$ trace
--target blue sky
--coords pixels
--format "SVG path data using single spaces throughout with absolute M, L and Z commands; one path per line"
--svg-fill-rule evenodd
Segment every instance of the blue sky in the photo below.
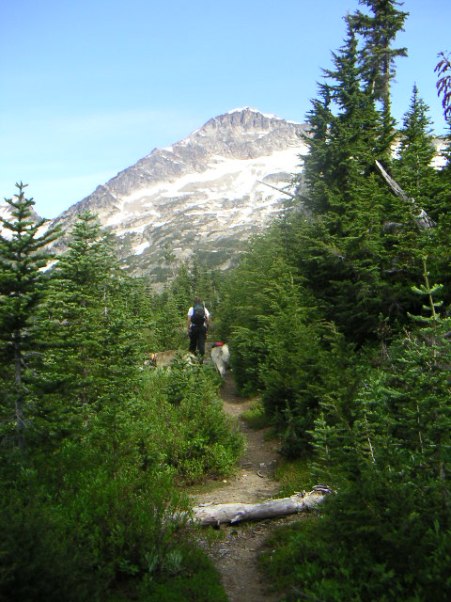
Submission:
M 167 146 L 185 137 L 212 117 L 245 105 L 303 123 L 322 76 L 322 68 L 331 67 L 331 53 L 341 46 L 345 36 L 344 15 L 360 7 L 357 0 L 157 0 L 0 0 L 0 199 L 14 195 L 16 181 L 28 182 L 27 194 L 35 199 L 37 212 L 46 217 L 54 217 L 157 147 Z M 410 13 L 405 30 L 396 40 L 396 46 L 407 46 L 410 56 L 397 61 L 397 77 L 393 87 L 393 112 L 399 124 L 408 108 L 414 83 L 431 110 L 430 115 L 437 133 L 446 131 L 434 71 L 439 51 L 451 51 L 451 2 L 447 0 L 405 0 L 402 9 Z

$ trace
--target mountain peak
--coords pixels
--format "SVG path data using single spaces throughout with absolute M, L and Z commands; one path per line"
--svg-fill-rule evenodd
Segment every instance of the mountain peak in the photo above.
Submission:
M 257 109 L 252 107 L 246 106 L 247 107 L 236 108 L 226 113 L 231 115 L 236 113 L 245 114 L 252 114 L 259 115 L 267 119 L 283 120 L 283 119 L 274 114 L 263 113 Z
M 57 221 L 68 229 L 80 212 L 88 210 L 98 215 L 100 222 L 117 237 L 120 254 L 126 267 L 135 272 L 152 274 L 154 280 L 163 282 L 174 268 L 167 264 L 168 248 L 178 263 L 187 260 L 195 253 L 209 267 L 225 268 L 230 265 L 249 236 L 260 232 L 265 225 L 282 210 L 286 199 L 284 191 L 292 190 L 294 173 L 298 171 L 300 156 L 307 149 L 302 135 L 306 127 L 248 107 L 227 112 L 211 119 L 184 139 L 166 148 L 156 149 L 135 164 L 123 170 L 104 185 L 99 185 L 92 194 L 67 210 Z
M 244 107 L 231 110 L 226 113 L 217 116 L 209 120 L 200 130 L 196 130 L 197 132 L 209 127 L 216 126 L 222 128 L 226 126 L 263 129 L 267 129 L 274 122 L 279 122 L 284 123 L 284 120 L 274 115 L 262 113 L 256 109 L 249 107 Z
M 204 152 L 211 154 L 223 154 L 240 159 L 244 159 L 264 153 L 264 146 L 270 154 L 276 148 L 285 147 L 287 143 L 291 146 L 299 146 L 301 135 L 305 130 L 305 126 L 284 120 L 274 115 L 262 113 L 255 109 L 248 107 L 238 108 L 212 118 L 179 143 L 181 147 L 201 147 Z M 177 145 L 173 145 L 172 150 L 176 151 Z

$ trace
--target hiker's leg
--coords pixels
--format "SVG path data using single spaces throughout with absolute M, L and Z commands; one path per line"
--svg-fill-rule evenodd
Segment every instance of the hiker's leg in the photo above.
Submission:
M 197 346 L 200 356 L 204 357 L 205 353 L 206 332 L 206 328 L 207 327 L 203 326 L 199 329 L 198 342 Z
M 195 355 L 198 339 L 197 331 L 194 325 L 190 330 L 189 335 L 189 341 L 190 339 L 189 348 L 189 352 Z

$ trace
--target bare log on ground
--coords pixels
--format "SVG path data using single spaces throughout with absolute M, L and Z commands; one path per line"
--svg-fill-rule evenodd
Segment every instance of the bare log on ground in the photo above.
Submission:
M 216 526 L 223 523 L 233 524 L 244 521 L 253 521 L 279 517 L 313 509 L 323 502 L 325 498 L 332 490 L 325 486 L 318 485 L 311 492 L 305 493 L 299 493 L 289 497 L 285 498 L 267 500 L 260 503 L 230 503 L 201 505 L 193 508 L 193 521 L 198 524 L 205 526 L 211 525 Z

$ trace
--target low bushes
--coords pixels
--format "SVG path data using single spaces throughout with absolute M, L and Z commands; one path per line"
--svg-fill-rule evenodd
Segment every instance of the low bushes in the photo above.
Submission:
M 164 462 L 174 469 L 179 481 L 191 483 L 203 478 L 230 474 L 243 448 L 243 440 L 236 427 L 223 412 L 222 403 L 218 397 L 216 375 L 206 367 L 200 365 L 188 370 L 176 365 L 169 371 L 159 370 L 151 372 L 147 375 L 144 394 L 143 409 L 148 424 L 153 425 L 148 440 L 153 446 L 157 441 L 157 446 Z
M 217 379 L 206 367 L 198 366 L 190 370 L 154 371 L 145 375 L 141 396 L 110 407 L 106 404 L 81 431 L 45 452 L 44 448 L 13 453 L 1 450 L 0 491 L 3 502 L 0 514 L 0 601 L 113 602 L 131 599 L 151 601 L 226 600 L 217 575 L 201 551 L 185 546 L 184 519 L 175 520 L 174 516 L 186 516 L 189 506 L 187 498 L 176 485 L 203 479 L 207 474 L 219 476 L 230 472 L 242 447 L 242 441 L 225 416 L 217 396 Z

